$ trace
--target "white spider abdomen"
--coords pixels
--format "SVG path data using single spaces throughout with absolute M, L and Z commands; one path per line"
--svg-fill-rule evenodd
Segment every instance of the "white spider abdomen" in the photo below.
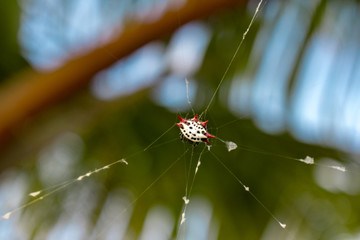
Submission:
M 209 143 L 208 139 L 210 138 L 214 138 L 216 137 L 208 133 L 206 127 L 207 121 L 203 122 L 202 122 L 197 119 L 197 114 L 194 118 L 190 119 L 184 119 L 178 116 L 179 120 L 180 118 L 180 123 L 177 123 L 180 129 L 182 136 L 191 142 L 197 143 L 204 142 Z

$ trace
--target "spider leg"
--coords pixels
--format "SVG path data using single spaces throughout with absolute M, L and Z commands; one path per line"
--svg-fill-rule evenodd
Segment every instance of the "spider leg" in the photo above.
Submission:
M 192 145 L 195 147 L 200 143 L 198 142 L 192 142 Z M 190 142 L 191 142 L 191 141 L 190 140 Z

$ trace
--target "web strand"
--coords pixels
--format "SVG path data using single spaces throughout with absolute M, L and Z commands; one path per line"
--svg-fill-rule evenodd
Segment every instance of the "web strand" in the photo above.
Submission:
M 205 145 L 201 152 L 200 152 L 194 172 L 193 178 L 192 178 L 190 186 L 188 186 L 188 184 L 190 181 L 189 177 L 190 179 L 191 165 L 193 164 L 190 164 L 188 172 L 189 172 L 188 176 L 187 183 L 185 191 L 185 197 L 184 195 L 182 199 L 184 202 L 184 204 L 182 209 L 181 216 L 178 227 L 177 236 L 178 239 L 182 231 L 184 231 L 184 227 L 183 223 L 185 223 L 186 219 L 186 213 L 189 202 L 190 204 L 190 199 L 193 186 L 195 182 L 195 179 L 199 169 L 201 162 L 202 156 L 206 148 L 206 145 Z M 193 157 L 193 153 L 191 156 L 191 160 Z
M 115 221 L 123 214 L 133 205 L 150 189 L 172 168 L 179 162 L 179 160 L 183 158 L 189 150 L 188 148 L 184 153 L 183 153 L 174 161 L 154 180 L 143 190 L 140 194 L 123 209 L 112 221 Z M 97 236 L 100 236 L 102 232 L 99 232 Z
M 271 217 L 284 229 L 286 228 L 286 224 L 279 221 L 271 211 L 257 198 L 255 194 L 253 194 L 249 187 L 244 184 L 224 163 L 212 152 L 210 150 L 210 152 L 215 159 L 229 172 L 244 189 L 247 192 L 256 200 Z
M 190 100 L 189 93 L 189 82 L 187 78 L 185 78 L 186 87 L 187 93 L 187 100 L 190 107 L 192 111 L 193 115 L 194 116 L 195 116 L 195 112 L 192 106 L 192 104 Z
M 251 20 L 246 30 L 243 34 L 242 38 L 236 49 L 236 50 L 231 59 L 223 75 L 209 102 L 207 106 L 204 111 L 200 114 L 199 118 L 203 117 L 201 116 L 206 114 L 210 107 L 224 80 L 237 55 L 250 29 L 253 24 L 254 20 L 255 20 L 262 5 L 263 0 L 259 0 L 261 1 L 259 2 Z
M 314 158 L 309 156 L 307 156 L 304 158 L 297 158 L 283 155 L 265 151 L 263 150 L 253 149 L 243 145 L 239 145 L 241 146 L 236 146 L 240 149 L 247 151 L 261 154 L 278 157 L 278 158 L 282 158 L 291 160 L 299 162 L 304 163 L 307 165 L 314 165 L 322 167 L 330 168 L 341 172 L 346 172 L 347 170 L 345 167 L 336 165 L 328 165 L 320 164 L 316 163 Z
M 125 159 L 121 159 L 114 162 L 104 166 L 101 168 L 90 171 L 85 174 L 78 176 L 78 177 L 60 184 L 56 185 L 58 187 L 52 187 L 34 192 L 30 193 L 29 195 L 36 198 L 33 200 L 13 210 L 6 213 L 2 216 L 2 219 L 9 219 L 10 217 L 13 213 L 23 209 L 40 201 L 46 198 L 76 182 L 80 181 L 87 177 L 90 177 L 92 174 L 100 172 L 106 169 L 108 169 L 113 165 L 120 163 L 122 163 L 126 165 L 128 165 L 128 164 Z M 38 197 L 36 197 L 46 190 L 51 188 L 55 189 Z
M 96 173 L 98 173 L 111 167 L 116 164 L 121 163 L 128 165 L 128 163 L 125 159 L 121 159 L 113 162 L 98 169 L 96 169 L 92 171 L 90 171 L 71 180 L 66 181 L 62 183 L 40 190 L 29 193 L 28 195 L 36 198 L 24 204 L 19 207 L 12 210 L 2 215 L 2 219 L 6 220 L 10 218 L 13 213 L 28 207 L 38 202 L 43 200 L 65 188 L 77 182 L 81 181 L 85 178 L 89 177 Z M 152 147 L 157 141 L 172 129 L 175 125 L 173 125 L 169 128 L 162 134 L 147 146 L 147 147 L 140 151 L 131 155 L 130 157 L 135 155 L 139 153 L 140 152 L 146 151 Z M 40 195 L 45 192 L 48 191 L 50 192 Z M 162 143 L 161 145 L 165 144 L 166 143 Z M 155 146 L 153 147 L 157 147 L 159 146 Z
M 146 151 L 154 144 L 161 138 L 171 130 L 175 125 L 173 125 L 169 128 L 163 133 L 152 142 L 145 148 L 144 149 L 143 151 Z

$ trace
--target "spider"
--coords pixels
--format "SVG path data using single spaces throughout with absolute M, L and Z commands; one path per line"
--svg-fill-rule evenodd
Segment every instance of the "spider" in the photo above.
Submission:
M 202 122 L 197 118 L 197 115 L 191 119 L 184 119 L 179 116 L 177 117 L 180 119 L 180 123 L 176 123 L 177 127 L 178 125 L 180 129 L 180 137 L 182 141 L 186 140 L 190 142 L 196 146 L 197 145 L 202 142 L 207 142 L 205 143 L 210 144 L 208 140 L 210 138 L 214 138 L 216 137 L 212 135 L 207 132 L 206 124 L 207 126 L 208 121 Z

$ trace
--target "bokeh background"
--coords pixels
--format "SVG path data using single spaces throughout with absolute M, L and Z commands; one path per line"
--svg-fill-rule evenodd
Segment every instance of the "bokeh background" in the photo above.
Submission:
M 0 239 L 171 239 L 177 236 L 184 239 L 360 239 L 360 177 L 359 173 L 360 115 L 360 8 L 359 1 L 313 0 L 265 1 L 204 119 L 209 120 L 208 131 L 224 140 L 236 142 L 239 149 L 229 152 L 221 141 L 212 138 L 210 152 L 204 151 L 201 165 L 193 186 L 185 224 L 178 235 L 185 191 L 190 163 L 192 172 L 204 145 L 194 147 L 180 141 L 177 128 L 173 128 L 147 149 L 150 144 L 178 121 L 176 115 L 192 118 L 193 114 L 188 104 L 185 77 L 189 80 L 188 94 L 195 112 L 200 113 L 206 108 L 236 49 L 258 5 L 258 1 L 209 1 L 161 0 L 147 1 L 113 0 L 39 1 L 24 0 L 20 1 L 5 1 L 1 4 L 0 73 L 0 215 L 4 214 L 32 200 L 28 193 L 57 185 L 125 157 L 129 165 L 118 164 L 73 184 L 32 205 L 14 212 L 8 220 L 0 219 Z M 228 167 L 287 228 L 283 230 L 272 217 L 234 178 L 219 162 L 214 155 Z M 312 156 L 319 165 L 307 165 L 295 160 Z M 345 167 L 346 173 L 330 169 L 330 165 Z M 138 46 L 125 49 L 129 42 Z M 138 25 L 144 30 L 133 33 Z

